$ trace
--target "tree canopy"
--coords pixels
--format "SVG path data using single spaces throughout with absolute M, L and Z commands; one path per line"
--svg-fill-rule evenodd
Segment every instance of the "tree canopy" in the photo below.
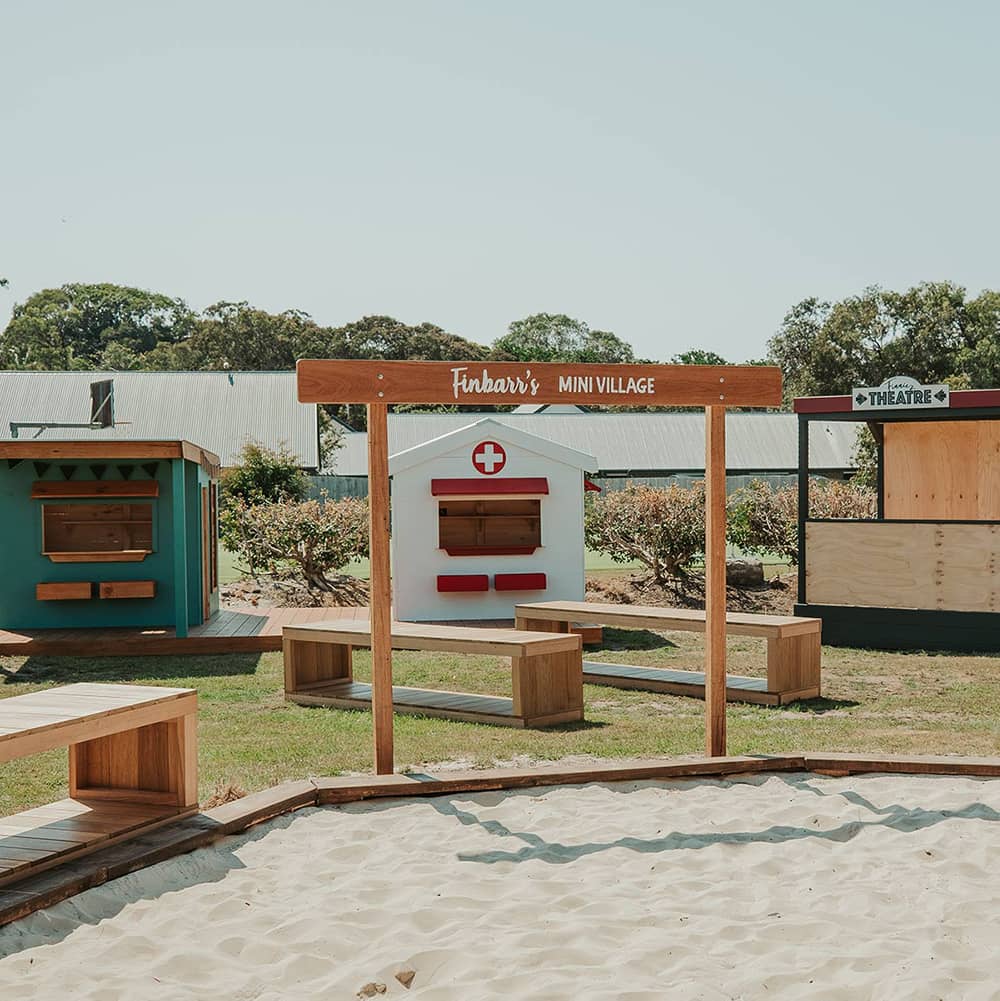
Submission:
M 511 323 L 506 334 L 493 341 L 492 356 L 499 360 L 551 362 L 556 361 L 579 363 L 593 362 L 602 363 L 636 362 L 633 348 L 610 331 L 592 330 L 585 322 L 560 314 L 539 313 Z
M 768 343 L 770 360 L 784 372 L 786 396 L 844 394 L 857 385 L 878 385 L 891 375 L 910 375 L 926 383 L 948 382 L 956 386 L 984 387 L 997 385 L 1000 378 L 1000 293 L 988 290 L 971 299 L 964 288 L 949 282 L 926 282 L 900 293 L 873 287 L 834 303 L 808 298 L 795 305 L 785 316 L 780 330 Z
M 24 303 L 15 305 L 12 317 L 0 339 L 0 367 L 49 370 L 99 368 L 105 365 L 105 352 L 111 351 L 117 359 L 135 359 L 162 343 L 175 343 L 189 334 L 195 316 L 182 300 L 139 289 L 109 284 L 67 284 L 57 288 L 44 290 L 29 297 Z

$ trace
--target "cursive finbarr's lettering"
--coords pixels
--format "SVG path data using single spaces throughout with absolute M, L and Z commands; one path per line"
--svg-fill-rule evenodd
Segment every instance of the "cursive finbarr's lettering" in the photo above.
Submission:
M 491 377 L 485 367 L 478 376 L 470 376 L 468 366 L 452 367 L 454 399 L 460 399 L 462 395 L 473 394 L 499 394 L 519 397 L 527 395 L 533 396 L 537 394 L 540 384 L 531 374 L 531 368 L 525 369 L 524 374 L 519 376 L 509 376 Z

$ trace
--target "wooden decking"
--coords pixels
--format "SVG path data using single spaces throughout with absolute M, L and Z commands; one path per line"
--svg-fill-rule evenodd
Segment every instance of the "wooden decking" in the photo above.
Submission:
M 223 609 L 206 624 L 190 628 L 188 637 L 177 638 L 172 627 L 106 628 L 57 630 L 53 629 L 14 631 L 0 630 L 0 655 L 24 656 L 47 655 L 93 656 L 177 654 L 203 654 L 280 651 L 282 647 L 282 628 L 288 625 L 368 616 L 367 608 L 350 607 L 338 608 L 280 608 L 240 611 Z
M 621 688 L 664 693 L 673 695 L 704 698 L 704 672 L 664 669 L 583 660 L 583 679 L 585 683 Z M 776 706 L 782 704 L 782 693 L 771 693 L 767 691 L 767 679 L 732 675 L 726 675 L 726 700 L 734 702 L 747 702 L 762 705 Z
M 394 686 L 392 692 L 393 711 L 403 714 L 429 716 L 520 728 L 525 726 L 524 718 L 514 715 L 512 699 L 501 697 Z M 291 700 L 300 705 L 312 705 L 348 709 L 371 710 L 371 688 L 369 684 L 347 680 L 340 680 L 323 683 L 295 693 Z

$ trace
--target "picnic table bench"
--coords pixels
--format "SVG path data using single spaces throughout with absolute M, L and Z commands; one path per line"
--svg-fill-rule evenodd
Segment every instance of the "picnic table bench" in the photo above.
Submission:
M 819 618 L 728 612 L 726 618 L 726 634 L 763 637 L 767 640 L 766 678 L 727 675 L 726 699 L 774 706 L 819 696 L 821 688 L 821 622 Z M 607 604 L 573 601 L 553 601 L 517 605 L 515 611 L 515 626 L 521 630 L 565 631 L 570 622 L 583 622 L 615 627 L 705 632 L 705 610 Z M 673 670 L 589 661 L 583 663 L 583 680 L 588 683 L 704 698 L 704 672 Z
M 69 748 L 69 798 L 0 819 L 0 886 L 192 814 L 197 811 L 197 693 L 190 689 L 90 683 L 82 683 L 0 699 L 0 764 L 64 746 Z
M 393 707 L 396 712 L 518 727 L 539 727 L 583 719 L 582 643 L 580 636 L 559 630 L 552 633 L 495 628 L 460 627 L 433 623 L 392 622 L 392 649 L 471 653 L 511 657 L 513 699 L 481 695 L 393 686 Z M 371 706 L 371 685 L 353 681 L 352 649 L 371 646 L 370 622 L 366 619 L 340 619 L 327 622 L 285 626 L 283 632 L 285 699 L 303 705 L 322 705 L 363 710 Z

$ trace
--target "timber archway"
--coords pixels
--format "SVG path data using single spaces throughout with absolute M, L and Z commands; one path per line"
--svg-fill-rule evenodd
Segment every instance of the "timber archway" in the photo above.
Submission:
M 710 757 L 726 754 L 726 631 L 725 550 L 726 507 L 725 416 L 727 407 L 769 407 L 781 404 L 781 374 L 778 368 L 763 366 L 613 365 L 559 363 L 360 361 L 302 359 L 297 364 L 298 400 L 307 403 L 362 403 L 367 406 L 368 440 L 372 686 L 375 768 L 379 775 L 393 772 L 393 734 L 388 440 L 387 413 L 392 404 L 505 404 L 544 403 L 704 407 L 706 415 L 706 544 L 705 749 Z

